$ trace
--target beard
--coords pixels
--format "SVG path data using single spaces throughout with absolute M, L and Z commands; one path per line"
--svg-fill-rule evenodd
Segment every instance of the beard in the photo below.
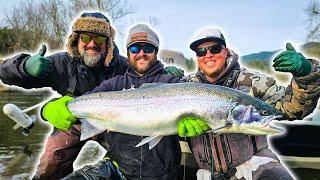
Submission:
M 152 67 L 156 64 L 157 60 L 156 58 L 145 61 L 148 63 L 146 65 L 141 67 L 142 66 L 138 66 L 138 62 L 136 62 L 140 59 L 145 58 L 147 57 L 136 57 L 135 60 L 132 61 L 132 60 L 129 61 L 130 65 L 133 69 L 135 71 L 140 74 L 144 74 Z
M 84 63 L 89 67 L 94 67 L 102 63 L 106 56 L 106 54 L 102 52 L 98 55 L 94 56 L 90 55 L 84 50 L 85 51 L 80 52 L 80 54 Z
M 220 76 L 224 71 L 224 69 L 218 69 L 214 71 L 211 71 L 203 70 L 204 74 L 208 75 L 207 76 L 215 78 Z
M 200 71 L 205 75 L 206 79 L 212 83 L 217 81 L 220 76 L 225 72 L 225 68 L 220 68 L 212 70 L 205 68 L 200 68 Z

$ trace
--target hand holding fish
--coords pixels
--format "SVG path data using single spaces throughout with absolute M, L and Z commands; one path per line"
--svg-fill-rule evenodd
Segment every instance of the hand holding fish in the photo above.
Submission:
M 51 101 L 46 104 L 42 109 L 42 117 L 46 120 L 56 128 L 63 130 L 65 130 L 65 131 L 71 128 L 71 126 L 75 123 L 76 119 L 76 117 L 71 114 L 67 107 L 67 103 L 71 100 L 75 99 L 74 98 L 69 96 L 63 96 L 63 97 L 57 100 Z
M 181 137 L 194 137 L 204 133 L 205 132 L 210 129 L 210 128 L 205 121 L 199 118 L 193 117 L 186 117 L 181 119 L 180 119 L 178 123 L 178 135 Z

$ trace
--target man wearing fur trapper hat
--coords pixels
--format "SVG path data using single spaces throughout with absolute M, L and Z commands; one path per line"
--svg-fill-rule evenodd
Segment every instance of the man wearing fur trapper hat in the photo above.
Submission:
M 83 13 L 80 18 L 77 19 L 73 25 L 72 29 L 73 33 L 69 36 L 67 46 L 68 51 L 71 57 L 75 58 L 82 59 L 87 66 L 93 67 L 102 62 L 107 67 L 111 61 L 113 57 L 113 48 L 114 50 L 113 42 L 115 34 L 114 28 L 110 27 L 109 20 L 105 16 L 100 13 Z
M 33 88 L 50 87 L 62 95 L 78 96 L 91 90 L 98 85 L 105 79 L 109 79 L 125 72 L 127 68 L 127 59 L 119 54 L 118 50 L 113 41 L 114 40 L 115 32 L 107 17 L 101 13 L 96 12 L 90 13 L 83 13 L 74 23 L 67 42 L 67 52 L 60 52 L 44 57 L 46 47 L 43 45 L 38 54 L 32 56 L 25 54 L 21 54 L 5 61 L 0 66 L 0 78 L 5 84 L 16 85 L 28 89 Z M 79 142 L 79 126 L 74 125 L 67 131 L 62 131 L 55 129 L 52 134 L 48 137 L 44 152 L 41 158 L 36 174 L 35 179 L 60 179 L 73 171 L 72 164 L 85 142 Z M 64 122 L 59 122 L 61 126 L 69 126 Z M 61 112 L 61 116 L 66 115 Z
M 72 30 L 67 42 L 67 52 L 56 53 L 46 57 L 44 57 L 47 48 L 43 45 L 38 54 L 31 56 L 27 54 L 21 54 L 7 60 L 0 64 L 0 79 L 6 84 L 19 86 L 28 89 L 33 88 L 50 87 L 62 95 L 79 96 L 99 85 L 103 80 L 124 74 L 128 66 L 126 58 L 120 55 L 114 41 L 115 32 L 107 17 L 99 12 L 91 12 L 89 13 L 84 13 L 73 22 Z M 59 127 L 48 137 L 44 153 L 41 157 L 34 179 L 60 179 L 73 171 L 72 165 L 82 147 L 86 143 L 79 141 L 80 132 L 79 130 L 80 126 L 72 126 L 70 121 L 60 121 L 53 119 L 54 122 L 49 122 L 55 124 Z M 171 75 L 180 75 L 176 72 L 182 73 L 181 70 L 171 67 L 164 70 Z M 64 117 L 69 115 L 60 111 L 59 116 Z M 57 129 L 67 130 L 69 131 L 63 131 Z

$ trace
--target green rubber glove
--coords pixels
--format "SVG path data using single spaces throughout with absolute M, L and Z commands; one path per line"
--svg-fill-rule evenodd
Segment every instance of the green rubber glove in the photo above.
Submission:
M 178 68 L 174 66 L 169 66 L 165 68 L 165 71 L 166 73 L 176 77 L 181 78 L 184 76 L 184 70 Z
M 72 125 L 76 122 L 77 118 L 71 114 L 67 107 L 67 103 L 74 98 L 69 96 L 63 96 L 63 97 L 57 100 L 47 103 L 43 108 L 41 114 L 42 112 L 42 115 L 45 119 L 46 120 L 55 127 L 62 130 L 66 130 L 70 129 Z
M 286 72 L 290 72 L 295 76 L 299 77 L 308 75 L 312 70 L 312 66 L 311 62 L 304 57 L 301 53 L 296 52 L 292 45 L 288 42 L 286 45 L 286 51 L 282 52 L 278 55 L 277 55 L 273 61 L 274 62 L 273 67 L 274 67 L 276 71 Z
M 210 129 L 206 122 L 199 118 L 190 117 L 187 117 L 180 119 L 178 123 L 178 135 L 181 137 L 194 137 L 199 135 L 205 132 Z
M 25 63 L 24 66 L 25 71 L 30 75 L 34 77 L 43 79 L 47 78 L 52 71 L 53 67 L 52 63 L 47 58 L 43 57 L 46 52 L 46 47 L 43 43 L 39 51 L 39 53 L 28 58 Z

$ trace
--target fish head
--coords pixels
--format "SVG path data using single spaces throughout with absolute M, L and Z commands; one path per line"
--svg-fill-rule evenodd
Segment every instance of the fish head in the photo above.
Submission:
M 263 109 L 259 110 L 254 107 L 250 105 L 246 106 L 247 105 L 238 105 L 233 108 L 229 114 L 228 120 L 228 124 L 227 126 L 216 131 L 214 132 L 219 133 L 240 133 L 254 135 L 270 135 L 282 133 L 284 130 L 275 126 L 271 125 L 271 121 L 281 117 L 275 110 L 269 109 Z

